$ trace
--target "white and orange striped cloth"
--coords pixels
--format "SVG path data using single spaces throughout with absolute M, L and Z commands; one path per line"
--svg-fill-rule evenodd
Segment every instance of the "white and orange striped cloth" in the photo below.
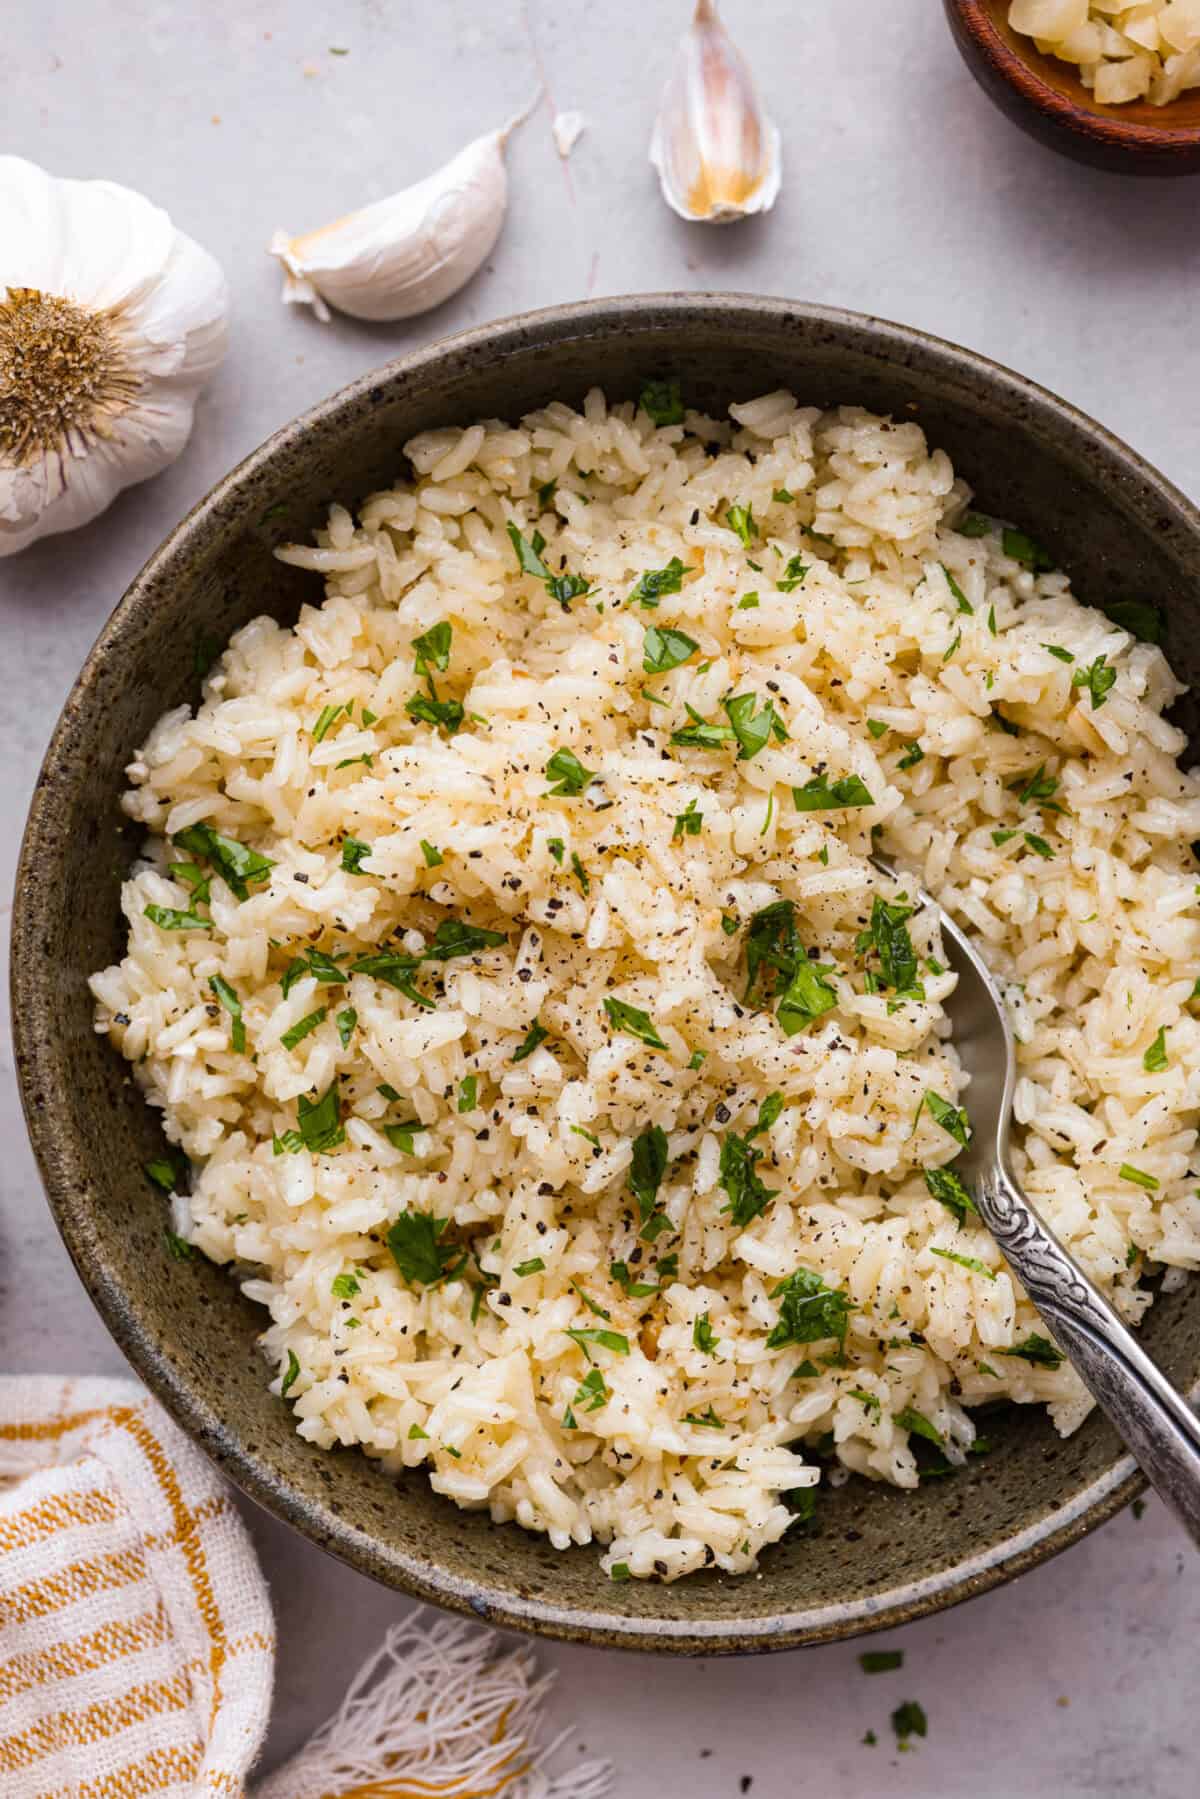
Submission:
M 275 1641 L 270 1601 L 250 1540 L 220 1477 L 134 1381 L 10 1376 L 0 1380 L 0 1793 L 7 1799 L 200 1799 L 201 1794 L 241 1799 L 265 1735 L 271 1701 Z M 547 1680 L 538 1678 L 529 1648 L 514 1649 L 483 1629 L 416 1612 L 399 1625 L 353 1683 L 340 1711 L 293 1761 L 255 1786 L 255 1799 L 595 1799 L 609 1789 L 607 1767 L 579 1764 L 555 1778 L 546 1769 L 558 1745 L 533 1746 Z

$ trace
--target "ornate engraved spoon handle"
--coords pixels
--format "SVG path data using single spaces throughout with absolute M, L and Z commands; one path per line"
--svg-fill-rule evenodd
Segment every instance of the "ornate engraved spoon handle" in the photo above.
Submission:
M 1200 1419 L 1153 1363 L 1107 1301 L 1072 1260 L 1005 1170 L 994 1165 L 978 1183 L 977 1201 L 981 1215 L 1053 1335 L 1158 1492 L 1200 1546 Z

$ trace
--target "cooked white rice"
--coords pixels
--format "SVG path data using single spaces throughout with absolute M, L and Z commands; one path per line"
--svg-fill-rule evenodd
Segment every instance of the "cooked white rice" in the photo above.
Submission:
M 1200 1030 L 1189 1006 L 1200 954 L 1193 838 L 1200 837 L 1200 784 L 1175 764 L 1185 740 L 1161 715 L 1180 689 L 1161 653 L 1071 597 L 1064 574 L 1030 572 L 1029 540 L 964 517 L 967 491 L 918 429 L 847 408 L 822 415 L 781 392 L 676 426 L 590 393 L 581 414 L 557 403 L 521 421 L 426 433 L 406 446 L 413 474 L 283 557 L 325 576 L 326 596 L 288 630 L 262 617 L 239 632 L 206 683 L 201 707 L 166 713 L 129 769 L 128 813 L 148 828 L 146 856 L 124 889 L 128 955 L 92 980 L 98 1016 L 192 1165 L 191 1196 L 175 1196 L 173 1230 L 236 1275 L 270 1316 L 261 1344 L 305 1439 L 359 1445 L 391 1471 L 424 1468 L 439 1492 L 567 1543 L 603 1542 L 610 1573 L 672 1578 L 707 1564 L 745 1572 L 794 1519 L 782 1497 L 847 1469 L 912 1488 L 934 1434 L 957 1463 L 976 1437 L 971 1407 L 1000 1399 L 1047 1404 L 1065 1434 L 1091 1403 L 1071 1370 L 1043 1349 L 1044 1329 L 984 1228 L 934 1198 L 923 1176 L 959 1152 L 922 1095 L 957 1101 L 962 1083 L 942 1005 L 954 985 L 929 916 L 910 920 L 920 996 L 897 1002 L 859 938 L 887 885 L 865 860 L 873 838 L 978 933 L 1007 989 L 1020 1046 L 1017 1169 L 1043 1216 L 1129 1320 L 1142 1315 L 1148 1261 L 1190 1270 L 1200 1263 L 1200 1200 L 1192 1189 Z M 784 899 L 837 1004 L 787 1035 L 768 993 L 746 1004 L 748 921 Z M 386 948 L 418 955 L 449 918 L 504 935 L 480 953 L 420 963 L 413 979 L 434 1010 L 350 962 Z M 737 741 L 672 745 L 689 723 L 729 724 L 724 699 L 770 697 L 787 735 L 744 757 Z M 219 873 L 170 839 L 202 823 L 271 859 L 240 901 Z M 453 629 L 447 671 L 424 657 L 439 702 L 459 699 L 467 716 L 456 733 L 408 715 L 404 702 L 428 689 L 412 643 L 445 620 Z M 782 1109 L 745 1153 L 771 1197 L 742 1225 L 722 1153 L 776 1093 Z M 518 569 L 508 522 L 589 588 L 559 604 L 544 580 Z M 345 1140 L 313 1154 L 298 1134 L 300 1112 L 337 1086 Z M 792 790 L 854 775 L 872 803 L 800 811 Z M 682 630 L 699 646 L 682 667 L 645 671 L 648 628 Z M 547 763 L 567 748 L 594 777 L 581 794 L 551 794 Z M 652 608 L 630 596 L 640 577 L 679 558 L 687 572 Z M 791 1308 L 777 1289 L 802 1269 L 845 1298 Z M 629 1187 L 657 1129 L 669 1162 L 657 1195 Z M 606 998 L 646 1013 L 661 1050 L 609 1018 Z M 312 948 L 339 959 L 344 983 L 322 983 L 296 959 Z M 161 928 L 148 905 L 211 918 L 211 928 Z M 213 977 L 241 1004 L 240 1054 Z M 291 1050 L 283 1034 L 325 1009 Z M 546 1039 L 517 1059 L 538 1020 Z

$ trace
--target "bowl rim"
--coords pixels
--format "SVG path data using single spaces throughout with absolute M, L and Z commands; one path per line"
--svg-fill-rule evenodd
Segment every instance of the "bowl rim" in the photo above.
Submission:
M 450 1574 L 433 1560 L 381 1544 L 321 1499 L 302 1496 L 272 1469 L 268 1458 L 239 1441 L 239 1430 L 179 1372 L 154 1334 L 139 1323 L 125 1287 L 104 1268 L 93 1228 L 71 1178 L 52 1111 L 37 1104 L 39 1086 L 54 1075 L 37 1021 L 49 1006 L 39 975 L 43 922 L 52 885 L 39 878 L 54 841 L 52 794 L 71 754 L 101 667 L 119 653 L 136 616 L 180 556 L 212 543 L 239 509 L 239 490 L 300 436 L 320 428 L 376 390 L 401 385 L 449 356 L 477 350 L 490 354 L 627 329 L 632 321 L 678 330 L 692 323 L 753 327 L 790 321 L 868 346 L 875 357 L 949 378 L 982 380 L 1010 405 L 1065 427 L 1080 448 L 1102 448 L 1181 535 L 1200 541 L 1200 510 L 1132 448 L 1070 403 L 997 361 L 929 333 L 867 314 L 776 297 L 705 291 L 649 293 L 576 302 L 513 315 L 442 338 L 360 375 L 280 428 L 234 466 L 181 520 L 143 566 L 104 624 L 64 704 L 36 782 L 21 847 L 15 884 L 10 972 L 14 1047 L 26 1124 L 50 1208 L 77 1273 L 115 1341 L 167 1412 L 245 1495 L 349 1566 L 411 1596 L 509 1628 L 593 1645 L 700 1655 L 761 1652 L 834 1641 L 892 1627 L 949 1607 L 1023 1573 L 1082 1538 L 1123 1508 L 1146 1484 L 1131 1456 L 1122 1453 L 1080 1492 L 1015 1535 L 922 1577 L 864 1597 L 733 1622 L 723 1618 L 664 1620 L 563 1605 Z
M 985 0 L 944 0 L 945 7 L 951 11 L 995 75 L 1064 129 L 1110 150 L 1160 152 L 1184 148 L 1200 148 L 1200 124 L 1180 125 L 1164 121 L 1162 125 L 1122 115 L 1122 108 L 1095 101 L 1081 85 L 1082 98 L 1072 98 L 1047 81 L 1030 61 L 1011 46 L 1001 32 Z M 1031 49 L 1037 54 L 1035 42 L 1029 38 Z

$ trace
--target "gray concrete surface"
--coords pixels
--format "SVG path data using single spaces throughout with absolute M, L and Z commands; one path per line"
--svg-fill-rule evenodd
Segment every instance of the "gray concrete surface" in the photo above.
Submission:
M 0 892 L 6 900 L 28 793 L 60 702 L 107 611 L 167 529 L 240 456 L 307 404 L 391 355 L 464 325 L 555 301 L 654 288 L 728 288 L 798 296 L 874 311 L 942 333 L 1016 366 L 1102 418 L 1195 496 L 1200 494 L 1198 181 L 1140 183 L 1079 170 L 1030 145 L 989 108 L 960 66 L 934 0 L 726 0 L 726 17 L 757 69 L 786 141 L 783 195 L 772 216 L 721 232 L 686 226 L 664 210 L 644 155 L 652 111 L 687 0 L 443 0 L 433 7 L 403 0 L 9 0 L 0 50 L 0 144 L 65 175 L 106 175 L 145 190 L 225 263 L 235 300 L 233 353 L 200 407 L 193 443 L 171 472 L 122 498 L 97 525 L 0 564 Z M 902 1673 L 865 1677 L 852 1644 L 766 1660 L 668 1665 L 571 1648 L 544 1650 L 559 1675 L 554 1718 L 578 1723 L 577 1741 L 616 1759 L 621 1799 L 793 1796 L 1004 1799 L 1136 1793 L 1139 1799 L 1180 1799 L 1198 1790 L 1194 1656 L 1200 1629 L 1200 1567 L 1154 1501 L 1018 1584 L 886 1639 L 906 1652 Z M 541 78 L 557 108 L 582 107 L 590 128 L 564 168 L 542 109 L 511 145 L 511 215 L 486 271 L 439 313 L 394 328 L 318 322 L 278 307 L 276 269 L 263 252 L 272 227 L 309 228 L 414 179 L 529 97 Z M 119 1369 L 122 1360 L 88 1305 L 48 1219 L 27 1148 L 6 1047 L 0 1091 L 0 1364 L 8 1369 Z M 251 1512 L 278 1609 L 282 1648 L 268 1762 L 297 1744 L 339 1697 L 350 1669 L 406 1605 Z M 896 1754 L 887 1715 L 905 1697 L 925 1705 L 930 1735 L 910 1753 Z

